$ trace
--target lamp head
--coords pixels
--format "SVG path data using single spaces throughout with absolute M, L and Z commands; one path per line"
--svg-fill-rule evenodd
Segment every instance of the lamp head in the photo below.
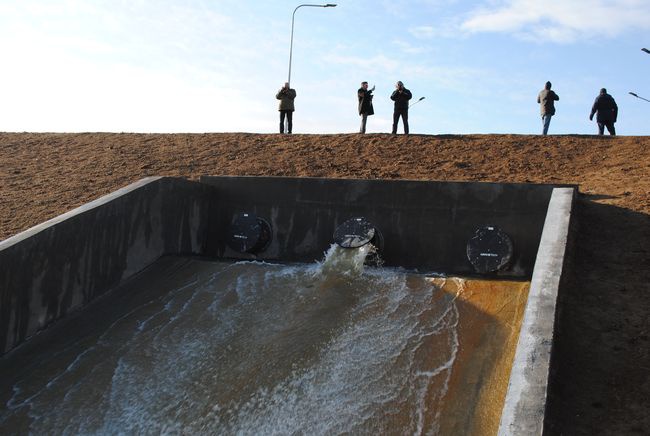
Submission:
M 650 54 L 650 50 L 646 48 L 642 48 L 641 50 L 649 54 Z
M 327 4 L 323 5 L 323 7 L 335 7 L 338 5 L 336 4 Z

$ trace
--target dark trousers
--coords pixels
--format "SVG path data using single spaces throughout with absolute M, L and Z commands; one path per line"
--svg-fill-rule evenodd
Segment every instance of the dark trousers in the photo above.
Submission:
M 292 132 L 292 115 L 293 111 L 285 110 L 280 110 L 280 134 L 284 133 L 284 129 L 285 117 L 286 114 L 287 124 L 287 133 L 291 134 Z
M 602 121 L 604 122 L 600 122 L 596 123 L 598 124 L 599 135 L 603 135 L 605 126 L 610 134 L 611 135 L 616 135 L 615 131 L 614 122 L 612 121 Z
M 404 127 L 404 133 L 409 135 L 408 114 L 408 108 L 401 109 L 394 109 L 393 119 L 392 134 L 397 134 L 397 126 L 401 115 Z
M 366 131 L 366 127 L 368 115 L 369 114 L 363 113 L 361 115 L 360 113 L 361 119 L 360 132 L 361 134 L 365 134 Z

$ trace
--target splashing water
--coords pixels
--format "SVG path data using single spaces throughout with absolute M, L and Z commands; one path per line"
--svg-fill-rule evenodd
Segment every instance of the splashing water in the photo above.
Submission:
M 340 274 L 357 277 L 363 273 L 365 260 L 370 255 L 375 254 L 377 250 L 372 244 L 368 243 L 358 248 L 342 248 L 336 244 L 332 244 L 325 254 L 325 258 L 322 263 L 318 263 L 315 273 L 327 275 L 336 274 Z
M 0 430 L 39 433 L 197 433 L 278 434 L 385 433 L 401 429 L 400 433 L 423 434 L 436 433 L 439 413 L 458 348 L 456 297 L 442 292 L 423 276 L 392 270 L 362 267 L 371 246 L 355 250 L 331 247 L 322 264 L 289 266 L 244 262 L 232 264 L 187 260 L 175 271 L 178 284 L 165 290 L 165 280 L 146 275 L 139 279 L 143 288 L 155 288 L 154 297 L 112 318 L 98 335 L 78 339 L 62 350 L 43 354 L 40 365 L 14 383 L 0 415 Z

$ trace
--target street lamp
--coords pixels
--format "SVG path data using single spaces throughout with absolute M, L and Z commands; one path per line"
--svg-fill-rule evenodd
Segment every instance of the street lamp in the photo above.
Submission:
M 629 94 L 633 96 L 642 100 L 644 100 L 650 102 L 650 100 L 649 100 L 645 98 L 640 96 L 633 92 L 629 92 Z
M 330 7 L 336 7 L 336 4 L 301 4 L 294 9 L 292 16 L 291 36 L 290 45 L 289 69 L 287 82 L 290 83 L 291 77 L 292 52 L 293 41 L 294 27 L 295 14 L 298 9 L 302 7 L 321 7 L 325 8 Z

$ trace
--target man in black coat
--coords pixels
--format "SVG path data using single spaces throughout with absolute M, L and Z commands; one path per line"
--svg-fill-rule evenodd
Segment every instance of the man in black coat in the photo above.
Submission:
M 361 83 L 361 87 L 358 91 L 358 110 L 361 117 L 360 133 L 365 135 L 366 129 L 367 116 L 374 114 L 374 109 L 372 103 L 372 99 L 373 97 L 372 92 L 374 91 L 375 87 L 369 90 L 368 87 L 368 82 L 365 81 Z
M 394 110 L 393 119 L 392 134 L 397 134 L 397 125 L 401 115 L 404 126 L 404 133 L 408 135 L 409 134 L 408 115 L 409 100 L 412 98 L 412 94 L 409 90 L 405 88 L 402 82 L 398 81 L 396 84 L 396 89 L 390 97 L 394 102 Z
M 616 135 L 614 124 L 617 120 L 618 108 L 616 103 L 612 96 L 608 94 L 605 88 L 602 88 L 592 107 L 589 119 L 593 121 L 593 116 L 597 111 L 597 120 L 599 135 L 604 135 L 604 127 L 606 127 L 610 135 Z

